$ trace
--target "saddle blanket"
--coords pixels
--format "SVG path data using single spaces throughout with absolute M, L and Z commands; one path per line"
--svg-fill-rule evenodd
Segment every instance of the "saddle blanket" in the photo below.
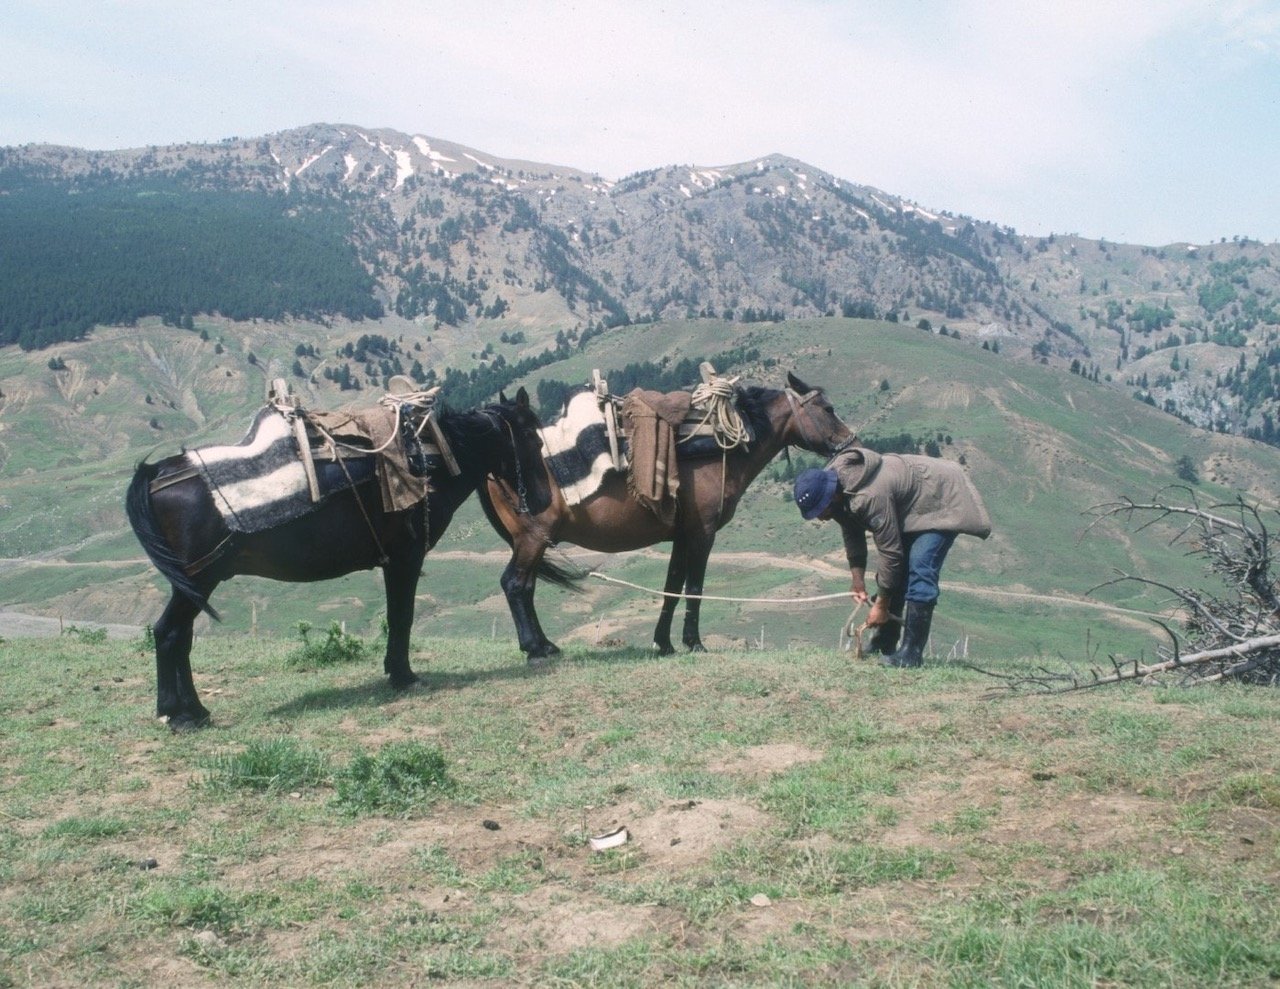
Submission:
M 565 414 L 556 422 L 544 427 L 540 432 L 544 444 L 543 457 L 549 471 L 561 490 L 568 505 L 579 504 L 598 491 L 608 473 L 613 467 L 605 421 L 594 393 L 585 391 L 572 396 L 567 404 Z
M 187 459 L 199 472 L 210 490 L 215 504 L 225 523 L 232 531 L 248 533 L 266 530 L 308 514 L 318 506 L 311 499 L 306 473 L 299 455 L 291 422 L 269 405 L 258 412 L 241 443 L 192 449 L 186 452 Z M 331 494 L 372 478 L 375 468 L 375 457 L 346 458 L 341 464 L 317 461 L 315 465 L 322 501 Z

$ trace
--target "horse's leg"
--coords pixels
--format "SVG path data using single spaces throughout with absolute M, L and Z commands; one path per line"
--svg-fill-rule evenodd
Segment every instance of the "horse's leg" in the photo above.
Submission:
M 686 596 L 682 641 L 687 648 L 695 652 L 706 651 L 699 634 L 699 623 L 701 600 L 700 596 L 703 592 L 705 575 L 714 536 L 710 538 L 690 540 L 690 544 L 687 550 L 687 571 L 685 581 L 685 590 Z
M 156 652 L 157 684 L 157 717 L 166 718 L 171 729 L 179 732 L 208 724 L 210 714 L 200 701 L 194 685 L 190 662 L 190 655 L 193 638 L 193 624 L 200 611 L 199 606 L 175 590 L 169 602 L 153 629 Z
M 534 666 L 545 665 L 545 659 L 561 654 L 560 648 L 547 637 L 541 625 L 534 603 L 534 594 L 536 586 L 536 573 L 531 573 L 527 588 L 524 593 L 524 598 L 528 616 L 531 623 L 534 636 L 539 645 L 536 654 L 530 653 L 529 658 Z
M 529 664 L 536 667 L 545 665 L 546 658 L 559 654 L 559 648 L 548 640 L 540 625 L 534 605 L 534 593 L 536 585 L 536 571 L 544 550 L 542 544 L 530 545 L 532 541 L 519 539 L 515 542 L 512 558 L 502 574 L 500 582 L 516 627 L 520 648 L 526 653 Z
M 670 655 L 675 652 L 670 635 L 675 610 L 679 600 L 676 596 L 684 586 L 687 570 L 687 554 L 684 533 L 677 529 L 672 541 L 672 550 L 664 590 L 667 594 L 663 600 L 659 618 L 654 632 L 653 645 L 659 655 Z
M 412 553 L 396 553 L 382 566 L 387 610 L 387 641 L 384 659 L 384 670 L 394 688 L 405 689 L 420 681 L 413 671 L 409 659 L 410 638 L 415 607 L 415 595 L 421 568 L 421 558 Z

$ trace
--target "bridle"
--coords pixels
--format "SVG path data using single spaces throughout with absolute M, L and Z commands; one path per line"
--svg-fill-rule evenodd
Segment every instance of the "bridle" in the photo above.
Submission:
M 789 404 L 792 418 L 796 423 L 799 432 L 802 438 L 812 449 L 819 446 L 810 435 L 805 423 L 806 416 L 802 413 L 806 406 L 821 394 L 821 389 L 815 389 L 802 396 L 790 387 L 785 387 L 784 392 Z
M 517 510 L 519 514 L 529 514 L 530 512 L 527 500 L 527 490 L 524 480 L 520 453 L 513 427 L 509 421 L 497 413 L 489 412 L 506 427 L 510 441 L 515 467 L 517 500 Z

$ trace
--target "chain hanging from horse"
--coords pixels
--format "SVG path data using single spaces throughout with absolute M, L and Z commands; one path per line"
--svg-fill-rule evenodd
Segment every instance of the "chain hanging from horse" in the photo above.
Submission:
M 517 510 L 519 514 L 530 514 L 527 498 L 527 489 L 525 484 L 519 451 L 513 428 L 510 423 L 503 419 L 499 419 L 507 429 L 511 445 L 514 461 L 516 478 L 517 500 Z

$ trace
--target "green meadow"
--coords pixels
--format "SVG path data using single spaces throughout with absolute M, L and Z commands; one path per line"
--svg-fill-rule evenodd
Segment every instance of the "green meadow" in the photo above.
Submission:
M 152 718 L 154 683 L 147 643 L 77 633 L 0 645 L 0 986 L 366 986 L 370 985 L 689 986 L 1264 986 L 1280 978 L 1280 698 L 1271 689 L 1138 687 L 1058 696 L 1009 696 L 978 671 L 940 660 L 914 672 L 888 670 L 832 648 L 731 649 L 659 659 L 638 648 L 571 646 L 546 674 L 530 673 L 509 644 L 480 638 L 417 639 L 412 657 L 423 686 L 401 695 L 384 684 L 377 641 L 346 638 L 340 651 L 304 650 L 298 637 L 226 635 L 200 640 L 194 654 L 197 684 L 215 719 L 207 730 L 176 736 Z M 629 840 L 600 852 L 589 840 L 621 828 Z M 999 664 L 1007 672 L 1034 664 L 1027 659 Z

